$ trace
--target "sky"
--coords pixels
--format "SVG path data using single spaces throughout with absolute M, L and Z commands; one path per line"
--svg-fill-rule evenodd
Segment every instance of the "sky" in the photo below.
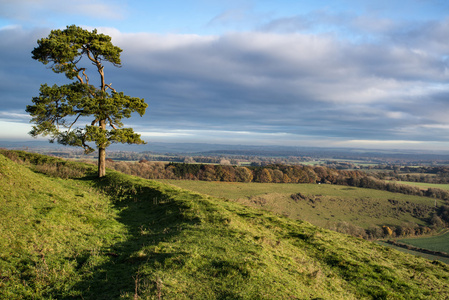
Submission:
M 220 144 L 339 147 L 390 149 L 449 150 L 449 2 L 445 0 L 329 0 L 300 1 L 286 0 L 169 0 L 165 1 L 97 0 L 0 0 L 0 140 L 32 140 L 28 133 L 31 128 L 30 118 L 24 110 L 34 96 L 38 96 L 40 84 L 66 84 L 65 75 L 53 73 L 47 66 L 32 59 L 31 52 L 37 45 L 37 40 L 46 37 L 52 29 L 63 29 L 72 24 L 109 35 L 113 44 L 123 49 L 121 69 L 105 63 L 105 76 L 115 89 L 133 97 L 144 98 L 148 106 L 146 114 L 124 120 L 125 126 L 132 127 L 148 142 L 193 142 Z M 95 70 L 90 69 L 91 82 L 95 77 Z

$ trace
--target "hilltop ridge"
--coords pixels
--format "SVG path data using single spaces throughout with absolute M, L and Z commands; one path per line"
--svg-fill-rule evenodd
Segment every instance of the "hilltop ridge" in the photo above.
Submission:
M 16 163 L 0 154 L 0 242 L 0 297 L 11 299 L 28 298 L 136 299 L 374 299 L 446 299 L 449 288 L 449 267 L 444 264 L 409 255 L 356 238 L 316 227 L 306 222 L 296 221 L 220 199 L 181 189 L 170 185 L 131 176 L 109 170 L 106 178 L 98 179 L 91 175 L 92 167 L 34 154 L 20 153 L 12 156 Z M 59 174 L 65 174 L 66 179 L 60 179 Z

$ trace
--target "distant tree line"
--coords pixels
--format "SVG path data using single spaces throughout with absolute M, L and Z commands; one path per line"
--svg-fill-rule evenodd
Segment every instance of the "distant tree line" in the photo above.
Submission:
M 381 165 L 370 168 L 373 169 L 380 169 L 384 171 L 374 172 L 373 175 L 380 179 L 403 181 L 414 182 L 419 182 L 437 184 L 449 184 L 449 166 L 418 166 L 414 167 L 395 165 Z
M 363 172 L 355 171 L 340 171 L 320 166 L 290 165 L 277 164 L 262 166 L 232 166 L 228 160 L 220 160 L 221 164 L 204 164 L 174 163 L 152 162 L 145 160 L 141 160 L 137 163 L 123 162 L 114 162 L 110 160 L 108 166 L 122 172 L 150 179 L 175 179 L 192 180 L 215 181 L 238 182 L 282 183 L 341 183 L 345 182 L 344 177 L 357 177 L 364 176 Z

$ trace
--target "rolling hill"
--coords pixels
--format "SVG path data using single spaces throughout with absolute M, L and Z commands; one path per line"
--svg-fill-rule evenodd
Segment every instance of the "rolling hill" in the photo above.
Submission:
M 14 152 L 8 154 L 15 162 L 0 154 L 0 298 L 9 299 L 33 298 L 38 299 L 447 299 L 449 288 L 449 265 L 409 255 L 363 240 L 320 228 L 306 222 L 293 220 L 231 202 L 164 184 L 111 171 L 102 179 L 96 179 L 92 166 L 63 161 L 41 155 Z
M 179 187 L 194 191 L 201 191 L 206 194 L 220 198 L 229 199 L 250 206 L 263 209 L 287 216 L 294 219 L 304 220 L 321 227 L 330 227 L 340 223 L 349 223 L 368 230 L 369 226 L 398 226 L 405 223 L 412 223 L 424 226 L 431 226 L 425 220 L 429 219 L 434 211 L 435 202 L 439 205 L 446 204 L 443 200 L 420 196 L 416 196 L 371 189 L 329 184 L 300 184 L 264 183 L 213 182 L 189 180 L 159 180 L 165 183 L 169 183 Z

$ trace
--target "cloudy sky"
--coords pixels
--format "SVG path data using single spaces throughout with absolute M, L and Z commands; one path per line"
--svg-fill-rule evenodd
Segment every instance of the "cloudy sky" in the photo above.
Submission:
M 63 29 L 68 25 L 74 24 L 90 30 L 94 28 L 112 37 L 112 42 L 123 49 L 121 68 L 105 65 L 106 80 L 116 89 L 131 96 L 144 98 L 149 105 L 144 117 L 135 116 L 124 121 L 150 142 L 198 142 L 232 144 L 424 149 L 449 151 L 449 2 L 445 0 L 322 0 L 307 1 L 281 0 L 170 0 L 166 1 L 88 0 L 71 1 L 59 0 L 0 0 L 0 140 L 31 139 L 27 134 L 31 125 L 24 109 L 38 93 L 40 84 L 67 83 L 63 75 L 54 73 L 44 65 L 30 58 L 37 39 L 47 36 L 51 29 Z

